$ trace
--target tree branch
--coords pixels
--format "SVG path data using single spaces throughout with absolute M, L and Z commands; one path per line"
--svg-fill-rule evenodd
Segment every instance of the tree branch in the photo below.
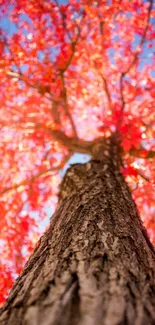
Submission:
M 47 99 L 51 100 L 56 103 L 58 103 L 53 99 L 52 95 L 47 87 L 40 87 L 39 85 L 33 84 L 32 84 L 26 80 L 24 80 L 24 76 L 23 76 L 22 72 L 19 71 L 18 73 L 11 70 L 9 70 L 5 73 L 9 76 L 13 78 L 17 78 L 18 80 L 22 81 L 28 86 L 35 89 L 42 95 L 44 95 Z M 51 96 L 49 97 L 50 96 L 45 96 L 45 92 L 46 93 L 47 93 Z
M 108 87 L 107 81 L 105 77 L 103 76 L 102 75 L 102 74 L 99 75 L 101 76 L 104 86 L 104 90 L 107 96 L 108 101 L 109 105 L 109 107 L 112 113 L 112 103 L 110 93 Z
M 64 101 L 64 109 L 67 116 L 70 122 L 74 135 L 74 136 L 78 138 L 77 132 L 74 121 L 73 120 L 72 116 L 69 111 L 67 97 L 67 90 L 65 84 L 64 73 L 62 73 L 64 72 L 60 73 L 60 75 L 62 83 L 63 91 L 62 89 L 62 94 Z
M 124 78 L 129 72 L 136 62 L 138 58 L 140 52 L 139 50 L 143 45 L 145 41 L 146 36 L 149 25 L 150 18 L 151 14 L 151 12 L 153 5 L 153 0 L 150 0 L 150 4 L 149 6 L 147 20 L 141 40 L 138 47 L 137 45 L 137 47 L 136 51 L 135 51 L 133 59 L 131 63 L 127 69 L 127 70 L 121 73 L 120 80 L 120 99 L 122 104 L 121 107 L 122 116 L 120 118 L 118 122 L 118 127 L 121 123 L 123 118 L 123 113 L 125 106 L 125 101 L 123 91 L 123 82 Z
M 146 159 L 153 159 L 155 156 L 155 151 L 151 150 L 146 150 L 145 148 L 141 147 L 140 149 L 132 148 L 130 149 L 128 153 L 130 154 L 128 155 L 130 155 L 137 158 Z
M 97 72 L 101 78 L 103 83 L 104 90 L 106 94 L 109 106 L 109 108 L 112 112 L 112 102 L 110 94 L 108 87 L 107 81 L 105 77 L 103 76 L 101 72 L 99 72 L 96 62 L 94 62 L 94 66 Z
M 146 175 L 145 175 L 139 170 L 137 170 L 138 175 L 145 180 L 145 181 L 150 182 L 149 176 L 148 178 Z
M 122 113 L 123 113 L 125 105 L 125 101 L 123 93 L 123 83 L 124 73 L 121 73 L 120 82 L 120 96 L 122 105 L 121 108 Z
M 69 31 L 67 28 L 65 19 L 66 17 L 65 13 L 63 13 L 59 5 L 59 4 L 58 0 L 54 0 L 55 2 L 55 3 L 59 9 L 60 15 L 61 15 L 62 25 L 71 43 L 70 42 L 72 49 L 72 51 L 68 61 L 66 64 L 65 68 L 59 70 L 64 73 L 68 68 L 71 62 L 74 55 L 76 45 L 78 41 L 80 34 L 80 29 L 78 25 L 76 25 L 77 30 L 77 34 L 75 39 L 73 40 Z
M 71 44 L 72 51 L 68 61 L 66 64 L 65 68 L 64 68 L 59 71 L 62 71 L 64 73 L 68 68 L 71 63 L 72 60 L 75 52 L 75 48 L 79 38 L 80 34 L 80 29 L 77 25 L 78 32 L 75 40 L 73 41 L 72 39 Z
M 65 19 L 65 15 L 61 10 L 59 6 L 59 4 L 57 0 L 55 0 L 56 5 L 59 7 L 59 11 L 62 19 L 62 23 L 64 30 L 65 30 L 70 41 L 71 47 L 72 49 L 71 54 L 68 60 L 68 61 L 63 69 L 60 69 L 60 75 L 62 83 L 63 89 L 62 94 L 64 101 L 64 109 L 66 114 L 69 119 L 74 135 L 74 136 L 78 138 L 76 127 L 71 114 L 69 111 L 67 99 L 67 90 L 65 84 L 65 79 L 64 74 L 68 68 L 71 63 L 72 60 L 75 52 L 75 48 L 79 38 L 80 34 L 80 30 L 79 26 L 75 26 L 77 27 L 77 34 L 75 40 L 73 40 L 67 28 Z
M 143 45 L 145 41 L 146 35 L 148 30 L 150 19 L 151 13 L 153 6 L 153 0 L 150 0 L 149 2 L 150 4 L 148 10 L 147 20 L 144 30 L 141 40 L 138 47 L 137 48 L 135 52 L 133 60 L 126 71 L 124 72 L 124 76 L 125 75 L 129 72 L 132 67 L 136 62 L 138 58 L 139 54 L 139 47 L 140 49 Z
M 64 166 L 71 157 L 73 153 L 71 152 L 68 153 L 68 154 L 63 160 L 60 165 L 59 165 L 55 167 L 51 167 L 50 169 L 39 172 L 39 173 L 27 180 L 27 179 L 18 184 L 16 184 L 7 188 L 5 188 L 1 193 L 0 191 L 0 195 L 3 195 L 9 191 L 14 190 L 22 186 L 26 186 L 33 183 L 34 181 L 40 177 L 43 177 L 47 175 L 48 174 L 52 173 L 54 171 L 58 171 L 64 167 Z

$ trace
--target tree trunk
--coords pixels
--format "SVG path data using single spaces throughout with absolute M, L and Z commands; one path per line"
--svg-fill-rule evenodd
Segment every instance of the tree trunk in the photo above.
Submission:
M 0 325 L 151 325 L 155 324 L 155 254 L 146 232 L 139 218 L 135 204 L 132 199 L 129 189 L 119 169 L 116 150 L 105 148 L 99 160 L 93 160 L 85 164 L 75 164 L 68 171 L 62 182 L 58 208 L 51 221 L 49 229 L 41 238 L 37 246 L 11 291 L 8 299 L 1 311 Z

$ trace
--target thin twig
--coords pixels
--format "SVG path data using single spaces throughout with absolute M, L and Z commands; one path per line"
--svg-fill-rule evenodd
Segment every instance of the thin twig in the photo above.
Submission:
M 153 0 L 150 0 L 149 2 L 150 4 L 148 10 L 147 20 L 143 34 L 141 40 L 139 44 L 139 46 L 137 46 L 137 48 L 135 52 L 133 60 L 126 71 L 124 73 L 125 75 L 129 72 L 132 67 L 136 62 L 138 58 L 139 54 L 139 48 L 142 48 L 143 44 L 144 44 L 145 40 L 149 25 L 151 13 L 153 6 Z
M 94 63 L 95 68 L 102 80 L 104 88 L 105 93 L 107 97 L 109 108 L 112 112 L 112 102 L 110 94 L 108 87 L 108 84 L 106 78 L 101 74 L 103 73 L 99 72 L 97 66 L 95 62 Z
M 107 81 L 105 77 L 100 74 L 101 77 L 104 85 L 104 90 L 107 96 L 108 101 L 110 110 L 112 111 L 112 103 L 110 93 L 108 87 Z
M 15 78 L 23 82 L 28 86 L 37 90 L 40 94 L 45 96 L 48 100 L 52 100 L 52 101 L 57 103 L 59 102 L 55 101 L 50 92 L 48 88 L 45 88 L 35 84 L 31 84 L 29 81 L 25 80 L 23 74 L 20 72 L 18 73 L 11 70 L 9 70 L 5 73 L 9 76 L 13 78 Z M 44 95 L 46 94 L 47 92 L 49 96 Z
M 121 73 L 120 82 L 120 92 L 121 102 L 122 104 L 121 109 L 122 113 L 123 113 L 125 105 L 125 101 L 123 91 L 123 83 L 124 73 Z
M 149 25 L 150 18 L 151 14 L 151 12 L 153 5 L 153 0 L 150 0 L 150 5 L 148 11 L 147 20 L 145 28 L 140 42 L 139 45 L 136 50 L 134 54 L 133 60 L 132 61 L 128 68 L 127 67 L 126 71 L 122 72 L 120 78 L 120 94 L 121 106 L 121 110 L 122 114 L 118 122 L 117 127 L 118 128 L 122 122 L 123 118 L 123 114 L 125 106 L 125 101 L 123 91 L 123 81 L 125 77 L 129 72 L 136 62 L 138 58 L 139 54 L 139 49 L 142 48 L 143 44 L 144 44 L 147 32 Z
M 67 97 L 67 91 L 65 83 L 64 73 L 61 73 L 60 75 L 62 83 L 62 88 L 63 86 L 62 93 L 62 94 L 64 102 L 64 109 L 66 114 L 69 119 L 70 123 L 72 127 L 73 132 L 75 137 L 78 138 L 77 132 L 72 116 L 69 111 Z
M 140 149 L 132 148 L 130 149 L 128 153 L 129 155 L 137 158 L 146 159 L 153 159 L 155 156 L 155 151 L 151 150 L 146 150 L 145 148 L 141 147 Z M 145 154 L 142 153 L 145 152 Z
M 112 102 L 110 93 L 108 87 L 107 78 L 106 80 L 105 75 L 104 77 L 100 71 L 99 74 L 103 82 L 104 88 L 104 90 L 106 94 L 109 106 L 109 108 L 111 111 L 112 113 Z M 102 20 L 100 14 L 98 14 L 99 22 L 99 29 L 101 37 L 103 37 L 104 31 L 104 29 L 105 21 Z M 96 70 L 98 70 L 96 63 L 94 63 Z M 102 49 L 104 52 L 104 46 L 102 43 Z M 99 3 L 98 1 L 97 6 L 99 8 L 100 8 Z
M 62 69 L 60 69 L 61 73 L 63 72 L 64 73 L 68 68 L 71 63 L 72 59 L 74 55 L 76 45 L 78 41 L 80 34 L 80 29 L 78 25 L 76 25 L 77 30 L 77 34 L 75 39 L 73 41 L 73 39 L 70 34 L 69 30 L 67 28 L 65 19 L 66 17 L 64 13 L 62 11 L 57 0 L 55 0 L 56 5 L 58 6 L 61 17 L 62 23 L 62 25 L 71 43 L 70 42 L 72 50 L 72 51 L 67 63 L 66 62 L 66 66 Z M 82 17 L 83 19 L 83 16 Z
M 71 157 L 73 153 L 71 152 L 68 153 L 68 154 L 63 160 L 60 165 L 59 165 L 55 167 L 51 167 L 50 169 L 46 170 L 40 172 L 34 176 L 33 175 L 30 179 L 22 181 L 21 183 L 17 184 L 14 185 L 4 189 L 0 194 L 1 195 L 2 195 L 8 192 L 9 191 L 14 190 L 22 186 L 26 186 L 30 184 L 31 182 L 31 184 L 37 179 L 40 177 L 43 177 L 47 175 L 48 174 L 52 173 L 54 171 L 58 171 L 63 168 L 63 167 Z
M 143 173 L 138 170 L 137 171 L 138 175 L 145 180 L 145 181 L 150 182 L 150 181 L 149 177 L 145 176 Z

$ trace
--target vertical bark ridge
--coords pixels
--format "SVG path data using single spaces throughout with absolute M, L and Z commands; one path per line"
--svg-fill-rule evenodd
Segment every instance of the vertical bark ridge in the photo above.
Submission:
M 33 254 L 27 263 L 23 272 L 16 282 L 4 307 L 1 312 L 0 325 L 113 325 L 155 325 L 155 256 L 154 251 L 145 231 L 127 185 L 118 167 L 118 160 L 111 156 L 113 151 L 112 142 L 107 144 L 106 150 L 111 154 L 100 155 L 99 159 L 93 160 L 85 164 L 75 164 L 67 172 L 62 183 L 58 208 L 52 219 L 48 230 L 41 238 Z

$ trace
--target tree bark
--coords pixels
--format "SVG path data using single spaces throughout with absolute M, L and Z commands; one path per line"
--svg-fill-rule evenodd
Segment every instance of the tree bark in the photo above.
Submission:
M 84 164 L 75 164 L 67 172 L 60 189 L 59 205 L 56 212 L 52 218 L 49 228 L 41 238 L 33 253 L 11 291 L 8 299 L 1 311 L 0 325 L 151 325 L 155 324 L 155 253 L 139 217 L 136 206 L 132 199 L 130 191 L 119 169 L 118 153 L 115 146 L 107 142 L 107 147 L 99 145 L 94 149 L 96 159 Z

